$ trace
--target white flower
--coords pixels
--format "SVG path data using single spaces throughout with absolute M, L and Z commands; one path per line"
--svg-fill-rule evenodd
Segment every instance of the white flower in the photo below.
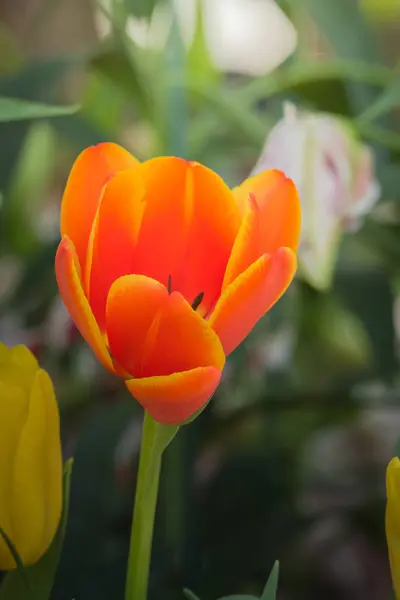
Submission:
M 253 175 L 270 168 L 280 169 L 289 177 L 293 179 L 299 191 L 302 207 L 302 230 L 299 251 L 299 264 L 301 272 L 311 285 L 322 290 L 327 289 L 331 284 L 341 236 L 344 231 L 354 231 L 362 225 L 364 215 L 368 213 L 379 198 L 380 188 L 375 178 L 373 155 L 369 147 L 359 142 L 350 128 L 339 118 L 327 114 L 301 113 L 293 104 L 286 104 L 284 108 L 284 117 L 270 132 L 261 156 L 252 173 Z
M 257 76 L 262 76 L 272 71 L 294 52 L 297 44 L 297 32 L 285 14 L 273 0 L 173 0 L 172 5 L 178 21 L 181 35 L 185 45 L 189 48 L 193 41 L 196 28 L 197 2 L 201 8 L 204 27 L 205 42 L 211 59 L 217 68 L 226 72 Z M 172 18 L 171 7 L 164 3 L 159 3 L 154 10 L 150 20 L 129 17 L 127 24 L 127 32 L 138 46 L 163 51 L 171 30 Z M 98 28 L 101 35 L 107 35 L 110 29 L 110 24 L 99 9 L 97 17 Z M 102 0 L 103 4 L 110 10 L 110 0 Z

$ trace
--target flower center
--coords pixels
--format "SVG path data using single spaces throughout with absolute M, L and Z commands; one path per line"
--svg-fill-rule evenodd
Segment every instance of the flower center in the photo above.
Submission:
M 197 309 L 200 305 L 204 297 L 204 292 L 199 292 L 201 293 L 197 294 L 192 303 L 191 306 L 194 311 L 198 310 Z M 173 293 L 172 292 L 172 278 L 171 273 L 168 277 L 167 287 L 168 293 L 169 294 Z
M 200 305 L 204 297 L 204 292 L 200 292 L 195 298 L 192 303 L 191 305 L 193 310 L 196 311 L 197 309 Z

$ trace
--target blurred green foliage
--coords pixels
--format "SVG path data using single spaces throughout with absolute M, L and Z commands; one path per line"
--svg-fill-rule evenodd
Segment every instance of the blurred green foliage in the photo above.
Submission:
M 278 305 L 229 360 L 224 383 L 205 412 L 193 424 L 184 428 L 166 453 L 154 551 L 151 599 L 178 600 L 187 586 L 206 600 L 233 593 L 259 598 L 274 561 L 280 559 L 280 598 L 385 599 L 390 588 L 383 528 L 385 462 L 392 453 L 400 430 L 399 328 L 400 202 L 399 41 L 386 42 L 386 22 L 377 22 L 353 0 L 282 0 L 280 4 L 298 29 L 299 50 L 274 72 L 258 77 L 224 73 L 211 61 L 200 10 L 191 47 L 184 46 L 176 18 L 161 47 L 143 47 L 128 34 L 132 17 L 140 17 L 144 25 L 165 2 L 153 0 L 114 0 L 110 3 L 88 2 L 93 22 L 101 20 L 108 33 L 98 34 L 85 50 L 76 51 L 71 30 L 51 18 L 69 7 L 67 0 L 36 2 L 35 20 L 49 16 L 41 30 L 44 42 L 58 36 L 71 40 L 68 51 L 35 53 L 25 38 L 32 29 L 27 22 L 24 36 L 7 15 L 18 8 L 10 0 L 0 31 L 0 338 L 7 343 L 25 342 L 31 346 L 54 378 L 62 411 L 65 455 L 75 454 L 70 518 L 53 599 L 85 598 L 111 599 L 122 598 L 142 411 L 127 396 L 122 384 L 105 374 L 66 319 L 57 301 L 53 264 L 58 237 L 58 211 L 65 181 L 74 158 L 84 147 L 106 140 L 120 141 L 142 160 L 158 154 L 176 154 L 205 163 L 223 176 L 232 187 L 246 177 L 256 161 L 269 130 L 281 116 L 282 102 L 288 99 L 305 108 L 341 115 L 374 149 L 382 200 L 359 232 L 345 237 L 332 291 L 322 295 L 298 279 Z

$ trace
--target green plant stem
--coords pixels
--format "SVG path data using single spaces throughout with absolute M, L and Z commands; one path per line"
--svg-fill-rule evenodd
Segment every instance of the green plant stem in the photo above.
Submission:
M 157 423 L 146 411 L 144 419 L 137 484 L 133 515 L 125 595 L 125 600 L 147 600 L 147 593 L 153 533 L 161 466 L 162 453 L 168 444 L 176 434 L 178 427 Z

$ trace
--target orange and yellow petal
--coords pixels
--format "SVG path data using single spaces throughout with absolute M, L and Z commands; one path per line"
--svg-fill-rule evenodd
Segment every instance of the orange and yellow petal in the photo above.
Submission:
M 264 254 L 273 254 L 281 247 L 287 247 L 296 250 L 299 242 L 301 218 L 300 202 L 295 185 L 279 170 L 269 170 L 248 179 L 233 191 L 238 203 L 243 208 L 243 220 L 230 257 L 224 278 L 223 289 L 233 281 L 239 274 L 243 272 L 256 260 Z
M 186 371 L 199 367 L 213 366 L 219 370 L 223 368 L 225 360 L 224 353 L 218 337 L 206 321 L 195 312 L 179 292 L 169 294 L 167 289 L 158 282 L 143 275 L 127 275 L 117 280 L 111 287 L 107 303 L 107 334 L 111 352 L 116 361 L 129 373 L 136 377 L 147 377 L 169 375 L 176 372 Z
M 65 235 L 60 243 L 56 254 L 55 265 L 56 278 L 62 299 L 71 317 L 81 334 L 90 346 L 101 363 L 110 371 L 114 372 L 114 368 L 102 334 L 95 319 L 83 290 L 82 284 L 79 271 L 79 265 L 74 246 L 70 239 Z
M 85 290 L 92 310 L 101 330 L 105 331 L 105 319 L 106 305 L 108 293 L 113 282 L 120 277 L 133 272 L 134 256 L 143 213 L 144 204 L 143 200 L 144 190 L 138 168 L 119 173 L 111 179 L 105 187 L 93 225 L 87 258 Z
M 202 291 L 204 295 L 200 310 L 203 314 L 209 309 L 220 292 L 224 272 L 240 222 L 240 215 L 232 194 L 220 177 L 205 167 L 178 158 L 162 157 L 145 162 L 139 168 L 146 189 L 145 206 L 136 255 L 134 272 L 147 275 L 156 279 L 166 285 L 170 276 L 173 290 L 179 290 L 190 303 Z
M 191 163 L 191 219 L 186 253 L 178 279 L 178 289 L 190 303 L 199 293 L 204 292 L 204 297 L 199 309 L 200 313 L 204 315 L 212 308 L 220 294 L 224 273 L 240 224 L 240 215 L 232 193 L 220 177 L 211 170 L 197 163 Z
M 145 359 L 145 348 L 150 339 L 152 324 L 162 308 L 168 301 L 168 292 L 165 286 L 154 279 L 141 275 L 127 275 L 117 280 L 110 289 L 107 305 L 106 324 L 107 332 L 111 353 L 119 364 L 130 374 L 136 376 L 141 376 Z
M 110 177 L 120 171 L 133 168 L 140 163 L 123 148 L 113 143 L 102 143 L 86 149 L 79 155 L 74 164 L 70 173 L 62 200 L 61 211 L 61 235 L 69 237 L 74 244 L 81 268 L 85 267 L 87 247 L 90 233 L 101 195 L 103 187 Z
M 184 257 L 190 217 L 188 210 L 190 192 L 188 181 L 188 163 L 182 159 L 170 157 L 160 157 L 142 163 L 139 168 L 145 191 L 143 215 L 139 232 L 133 272 L 146 275 L 157 280 L 166 285 L 169 277 L 175 282 L 179 266 Z
M 263 255 L 227 287 L 219 300 L 213 313 L 210 318 L 209 323 L 220 338 L 226 355 L 232 352 L 244 339 L 250 332 L 259 320 L 277 301 L 285 291 L 291 282 L 296 270 L 296 254 L 289 248 L 282 248 L 272 255 Z
M 167 424 L 179 424 L 192 416 L 205 405 L 214 393 L 220 381 L 221 371 L 211 365 L 207 367 L 199 367 L 188 371 L 175 373 L 167 376 L 159 376 L 140 379 L 133 379 L 126 381 L 127 388 L 134 397 L 155 420 Z

